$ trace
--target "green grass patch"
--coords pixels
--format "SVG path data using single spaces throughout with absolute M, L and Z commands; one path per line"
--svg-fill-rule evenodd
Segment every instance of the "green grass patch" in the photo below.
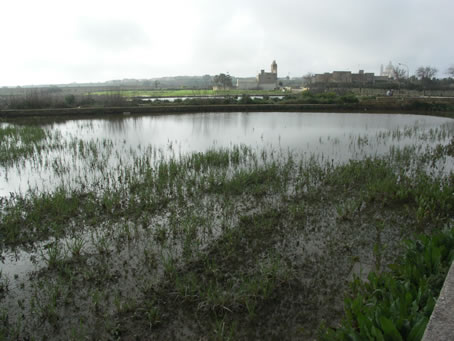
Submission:
M 207 191 L 210 193 L 215 193 L 227 195 L 232 195 L 251 194 L 258 197 L 263 196 L 270 191 L 278 189 L 281 183 L 280 170 L 275 164 L 267 167 L 262 167 L 252 170 L 238 170 L 232 177 L 228 177 L 224 174 L 223 176 L 216 176 L 215 174 L 211 174 L 208 178 L 208 184 Z
M 451 178 L 435 178 L 428 175 L 422 170 L 416 170 L 415 174 L 410 175 L 406 173 L 404 168 L 394 168 L 389 160 L 374 158 L 368 158 L 361 161 L 352 160 L 348 163 L 329 170 L 325 179 L 324 184 L 340 190 L 350 195 L 359 197 L 361 201 L 368 203 L 378 202 L 381 206 L 396 207 L 406 207 L 412 211 L 418 222 L 422 224 L 427 221 L 443 223 L 453 216 L 454 206 L 453 184 Z

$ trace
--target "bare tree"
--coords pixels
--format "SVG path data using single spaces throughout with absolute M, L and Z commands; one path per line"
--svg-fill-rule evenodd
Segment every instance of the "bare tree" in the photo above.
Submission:
M 311 84 L 313 80 L 314 74 L 310 72 L 309 72 L 302 77 L 302 81 L 304 86 L 307 86 Z
M 392 71 L 392 77 L 399 82 L 406 79 L 407 77 L 407 71 L 404 69 L 398 66 L 393 66 Z
M 446 73 L 450 76 L 453 77 L 454 77 L 454 64 L 453 66 L 449 67 Z
M 421 66 L 416 71 L 416 75 L 419 79 L 424 80 L 430 80 L 436 75 L 438 71 L 436 68 L 428 66 L 425 67 Z

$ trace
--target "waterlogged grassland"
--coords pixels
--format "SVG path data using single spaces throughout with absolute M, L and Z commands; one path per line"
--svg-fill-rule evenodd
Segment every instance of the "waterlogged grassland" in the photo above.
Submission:
M 252 148 L 244 145 L 210 149 L 201 153 L 178 154 L 170 144 L 165 150 L 147 146 L 131 149 L 121 142 L 104 139 L 81 140 L 74 136 L 56 143 L 51 134 L 45 145 L 28 157 L 31 163 L 49 168 L 55 179 L 55 187 L 18 192 L 1 198 L 0 223 L 0 245 L 4 259 L 0 279 L 0 338 L 9 339 L 158 339 L 301 339 L 313 337 L 322 321 L 333 327 L 342 318 L 343 296 L 353 275 L 366 276 L 370 270 L 381 271 L 401 253 L 403 239 L 422 233 L 430 234 L 442 227 L 452 225 L 454 206 L 454 177 L 452 172 L 454 145 L 452 128 L 444 127 L 423 132 L 417 128 L 379 132 L 374 139 L 352 135 L 348 148 L 360 155 L 372 145 L 388 145 L 388 153 L 338 163 L 316 154 L 302 155 L 295 151 Z M 398 147 L 395 142 L 406 136 L 414 138 L 414 144 Z M 320 142 L 336 145 L 339 141 L 329 138 Z M 12 161 L 15 168 L 23 161 Z M 16 271 L 23 266 L 27 271 Z
M 41 128 L 36 126 L 24 126 L 0 125 L 0 166 L 4 166 L 20 159 L 28 157 L 32 155 L 47 136 L 45 131 Z

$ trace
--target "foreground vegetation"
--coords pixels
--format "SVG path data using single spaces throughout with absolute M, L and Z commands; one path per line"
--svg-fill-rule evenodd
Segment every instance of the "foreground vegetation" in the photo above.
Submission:
M 75 136 L 66 140 L 56 133 L 50 134 L 38 127 L 22 128 L 3 127 L 3 142 L 16 138 L 34 152 L 7 153 L 2 167 L 17 167 L 28 161 L 33 169 L 42 165 L 54 174 L 55 189 L 34 189 L 0 198 L 0 247 L 5 261 L 17 269 L 30 258 L 29 270 L 14 276 L 2 271 L 0 278 L 0 339 L 202 339 L 232 340 L 251 339 L 297 339 L 315 337 L 321 323 L 338 330 L 329 332 L 341 338 L 355 332 L 361 337 L 370 333 L 395 333 L 394 329 L 418 335 L 433 303 L 450 255 L 440 245 L 451 237 L 434 237 L 421 243 L 413 244 L 401 267 L 395 267 L 393 275 L 386 275 L 385 268 L 405 253 L 402 241 L 418 234 L 432 235 L 445 226 L 452 226 L 454 199 L 454 174 L 442 166 L 454 156 L 453 128 L 446 127 L 425 131 L 414 129 L 379 132 L 375 141 L 353 135 L 350 147 L 358 151 L 373 143 L 390 143 L 389 153 L 337 164 L 316 154 L 303 156 L 293 151 L 256 149 L 246 146 L 210 149 L 205 152 L 179 155 L 171 144 L 164 151 L 147 145 L 133 150 L 109 139 L 82 140 Z M 387 308 L 388 294 L 378 295 L 375 289 L 392 282 L 393 297 L 401 292 L 398 284 L 410 283 L 410 319 Z M 342 297 L 349 289 L 348 282 L 353 279 L 352 299 L 346 301 L 346 324 L 339 328 L 344 309 Z M 400 148 L 392 144 L 405 136 L 423 142 Z M 438 270 L 428 284 L 422 271 L 427 267 Z M 371 320 L 370 301 L 380 308 L 377 322 Z M 419 290 L 432 296 L 421 297 L 421 306 L 412 304 Z M 369 285 L 361 282 L 371 270 Z M 416 264 L 422 273 L 413 271 Z
M 454 260 L 454 229 L 436 233 L 431 237 L 422 236 L 416 241 L 408 242 L 405 254 L 397 263 L 390 266 L 391 271 L 380 273 L 371 272 L 368 277 L 368 281 L 363 281 L 356 277 L 351 285 L 351 296 L 346 298 L 345 303 L 346 318 L 338 329 L 326 329 L 322 331 L 321 339 L 326 340 L 415 340 L 421 340 L 448 271 Z

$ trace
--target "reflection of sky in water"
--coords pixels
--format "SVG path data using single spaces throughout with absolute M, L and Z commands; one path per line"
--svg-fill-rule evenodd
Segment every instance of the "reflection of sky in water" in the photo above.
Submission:
M 151 97 L 139 96 L 143 102 L 154 102 L 158 101 L 169 102 L 173 102 L 177 100 L 181 100 L 194 99 L 198 100 L 201 99 L 224 99 L 227 97 L 223 96 L 196 96 L 198 97 L 190 96 L 168 97 Z M 253 96 L 248 96 L 252 99 L 263 99 L 264 97 L 265 96 L 255 95 L 251 95 Z M 272 95 L 267 97 L 272 99 L 274 98 L 281 99 L 285 97 L 286 96 L 281 96 Z M 236 97 L 237 101 L 242 100 L 242 96 L 238 96 Z
M 75 120 L 49 125 L 48 129 L 59 129 L 65 138 L 76 137 L 84 140 L 97 139 L 111 139 L 127 153 L 129 149 L 138 150 L 138 146 L 144 147 L 149 145 L 166 150 L 171 143 L 176 154 L 197 151 L 204 151 L 212 147 L 225 147 L 242 144 L 255 148 L 289 149 L 297 153 L 323 155 L 324 160 L 345 161 L 352 158 L 361 158 L 367 155 L 384 154 L 392 144 L 401 146 L 418 143 L 416 138 L 402 138 L 398 141 L 388 138 L 376 138 L 379 132 L 384 133 L 418 126 L 417 135 L 434 128 L 438 128 L 443 124 L 448 123 L 453 131 L 454 121 L 446 118 L 423 116 L 387 114 L 365 114 L 298 113 L 210 113 L 133 117 L 109 119 Z M 50 169 L 44 167 L 32 170 L 25 162 L 25 166 L 13 167 L 7 170 L 7 179 L 4 168 L 0 179 L 0 196 L 18 190 L 25 191 L 29 185 L 50 188 L 55 178 Z M 358 147 L 355 143 L 358 137 L 367 137 L 369 142 Z M 78 168 L 77 172 L 83 172 L 83 165 L 75 160 L 73 164 Z M 67 163 L 72 164 L 68 155 L 63 155 Z M 54 155 L 50 158 L 57 158 L 62 156 Z M 69 176 L 77 170 L 70 170 Z
M 417 124 L 421 128 L 429 128 L 438 127 L 443 123 L 453 121 L 445 118 L 407 115 L 370 114 L 365 115 L 355 114 L 298 113 L 218 113 L 214 114 L 201 114 L 173 115 L 106 120 L 92 120 L 93 129 L 88 129 L 83 125 L 88 121 L 73 121 L 53 126 L 59 128 L 63 133 L 70 132 L 82 138 L 107 138 L 119 140 L 125 140 L 132 146 L 151 144 L 155 146 L 165 146 L 171 141 L 181 143 L 183 151 L 201 151 L 210 147 L 215 143 L 219 146 L 228 146 L 232 144 L 262 145 L 263 143 L 298 149 L 308 143 L 319 144 L 319 138 L 325 139 L 329 136 L 332 138 L 353 135 L 374 134 L 378 131 L 398 129 Z

